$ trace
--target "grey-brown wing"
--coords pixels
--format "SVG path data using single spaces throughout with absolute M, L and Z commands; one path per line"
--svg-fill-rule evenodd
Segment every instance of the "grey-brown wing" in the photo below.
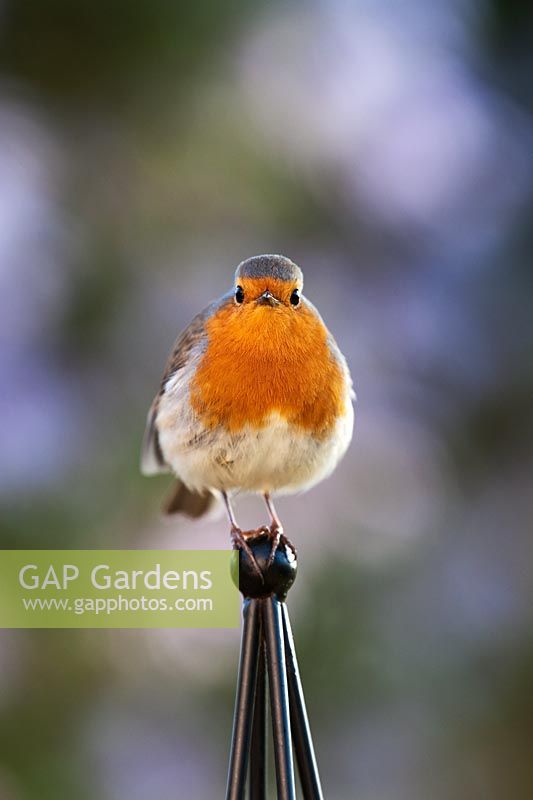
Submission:
M 171 471 L 169 465 L 165 461 L 160 445 L 156 422 L 159 403 L 169 379 L 186 365 L 193 349 L 206 338 L 205 327 L 205 322 L 212 313 L 232 299 L 234 293 L 229 293 L 211 304 L 194 318 L 190 324 L 177 338 L 173 346 L 164 371 L 159 390 L 153 401 L 148 413 L 141 453 L 141 472 L 145 475 L 152 475 Z

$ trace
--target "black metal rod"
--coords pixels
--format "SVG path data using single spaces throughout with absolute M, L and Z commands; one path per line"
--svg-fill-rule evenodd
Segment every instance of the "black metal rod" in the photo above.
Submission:
M 296 758 L 304 800 L 323 800 L 323 796 L 317 764 L 299 671 L 289 615 L 287 606 L 283 603 L 282 608 L 283 623 L 285 638 L 285 650 L 292 732 Z
M 266 800 L 267 792 L 267 724 L 266 701 L 266 667 L 264 641 L 260 645 L 253 723 L 250 756 L 249 783 L 249 800 Z
M 263 601 L 263 626 L 267 659 L 273 731 L 278 800 L 296 800 L 293 762 L 287 678 L 285 666 L 285 658 L 284 635 L 280 601 L 273 595 Z
M 226 795 L 226 800 L 244 800 L 247 764 L 250 747 L 254 699 L 256 686 L 261 624 L 260 610 L 261 612 L 260 600 L 252 599 L 243 602 L 243 625 L 235 707 L 231 748 Z

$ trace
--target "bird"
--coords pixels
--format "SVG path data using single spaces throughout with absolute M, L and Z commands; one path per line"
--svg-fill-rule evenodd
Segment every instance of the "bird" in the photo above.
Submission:
M 246 552 L 253 564 L 254 560 L 248 538 L 266 532 L 271 540 L 270 565 L 281 542 L 292 546 L 274 506 L 273 496 L 306 491 L 330 475 L 346 452 L 353 435 L 355 394 L 347 362 L 314 305 L 303 294 L 302 268 L 283 255 L 257 255 L 242 261 L 236 269 L 233 288 L 199 313 L 177 339 L 168 358 L 159 389 L 149 410 L 141 453 L 141 472 L 147 476 L 170 471 L 177 479 L 163 509 L 166 514 L 181 513 L 192 518 L 202 518 L 218 501 L 225 503 L 233 546 Z M 232 499 L 240 492 L 263 495 L 271 524 L 246 532 L 238 526 Z

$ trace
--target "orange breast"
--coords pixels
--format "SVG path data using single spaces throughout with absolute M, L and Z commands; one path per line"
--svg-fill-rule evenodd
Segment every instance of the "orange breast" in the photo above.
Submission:
M 208 428 L 222 425 L 232 432 L 237 432 L 248 423 L 257 427 L 265 425 L 271 412 L 276 412 L 296 426 L 319 437 L 327 435 L 337 419 L 345 410 L 345 379 L 342 368 L 332 354 L 327 343 L 327 332 L 323 324 L 304 303 L 297 311 L 283 306 L 279 308 L 262 307 L 254 305 L 231 305 L 220 310 L 206 324 L 208 342 L 191 387 L 191 401 L 193 408 Z

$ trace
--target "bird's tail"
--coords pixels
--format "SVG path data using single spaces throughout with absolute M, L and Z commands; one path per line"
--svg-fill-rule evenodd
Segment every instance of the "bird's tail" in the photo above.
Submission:
M 201 493 L 188 489 L 182 481 L 177 480 L 172 491 L 164 502 L 163 509 L 164 513 L 168 515 L 176 513 L 181 513 L 192 518 L 197 518 L 201 517 L 211 510 L 216 503 L 218 499 L 213 493 L 209 492 Z

